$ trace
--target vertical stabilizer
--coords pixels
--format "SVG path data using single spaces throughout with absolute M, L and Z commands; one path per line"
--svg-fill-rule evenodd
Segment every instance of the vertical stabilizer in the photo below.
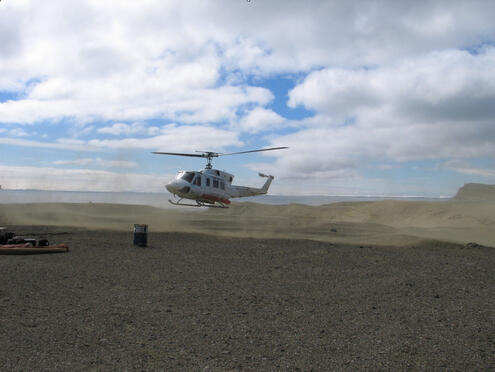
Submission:
M 272 175 L 266 175 L 262 173 L 259 173 L 259 176 L 262 177 L 266 177 L 267 179 L 265 183 L 261 188 L 261 192 L 264 194 L 266 194 L 274 178 Z

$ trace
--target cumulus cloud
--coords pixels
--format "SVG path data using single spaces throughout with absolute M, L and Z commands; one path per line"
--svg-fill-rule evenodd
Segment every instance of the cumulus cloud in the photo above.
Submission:
M 397 115 L 399 123 L 404 120 L 451 120 L 456 121 L 490 119 L 495 112 L 495 108 L 490 103 L 495 96 L 495 47 L 484 47 L 473 54 L 466 51 L 452 50 L 431 53 L 423 57 L 402 60 L 392 64 L 370 69 L 355 69 L 329 68 L 311 73 L 303 82 L 290 92 L 289 106 L 303 105 L 341 120 L 358 115 L 366 115 L 373 114 L 373 125 L 379 124 L 376 119 L 381 119 L 378 115 L 383 112 L 389 115 Z
M 495 48 L 490 46 L 495 38 L 495 3 L 488 1 L 384 2 L 363 0 L 348 2 L 318 0 L 307 3 L 295 0 L 251 1 L 203 1 L 89 2 L 80 0 L 40 2 L 19 0 L 0 2 L 0 122 L 0 143 L 28 147 L 36 147 L 75 151 L 118 151 L 131 148 L 147 150 L 188 151 L 214 145 L 216 151 L 244 144 L 240 139 L 291 146 L 290 152 L 268 155 L 267 169 L 294 182 L 312 177 L 315 181 L 357 179 L 364 164 L 374 161 L 381 164 L 433 159 L 465 159 L 494 155 Z M 288 102 L 289 108 L 305 107 L 315 113 L 314 117 L 295 122 L 269 106 L 274 100 L 274 93 L 257 82 L 289 73 L 303 78 L 290 93 Z M 42 141 L 25 139 L 26 132 L 10 124 L 29 125 L 51 128 L 46 133 L 36 128 Z M 57 137 L 55 125 L 62 127 Z
M 438 159 L 472 158 L 495 155 L 493 143 L 495 136 L 494 116 L 495 86 L 495 49 L 487 46 L 476 53 L 449 50 L 370 69 L 353 69 L 329 68 L 313 72 L 299 85 L 290 92 L 289 104 L 294 107 L 301 105 L 317 111 L 318 115 L 305 121 L 305 128 L 295 133 L 274 137 L 274 142 L 289 145 L 294 152 L 290 155 L 283 154 L 274 167 L 285 170 L 285 174 L 304 174 L 322 171 L 331 171 L 336 167 L 341 170 L 356 168 L 370 161 L 401 162 Z
M 266 74 L 306 71 L 322 66 L 376 66 L 406 56 L 416 56 L 434 50 L 469 46 L 479 42 L 480 29 L 487 39 L 495 35 L 495 27 L 490 16 L 495 5 L 490 2 L 472 2 L 469 8 L 461 1 L 441 1 L 433 3 L 388 3 L 360 1 L 350 3 L 315 1 L 309 5 L 293 0 L 248 3 L 241 1 L 202 2 L 198 0 L 187 4 L 170 1 L 150 1 L 143 5 L 118 2 L 52 1 L 48 4 L 37 2 L 10 2 L 2 4 L 1 23 L 9 32 L 1 33 L 4 57 L 0 61 L 0 90 L 23 91 L 24 99 L 0 103 L 0 116 L 3 122 L 30 123 L 71 117 L 85 121 L 100 120 L 141 120 L 153 117 L 165 117 L 171 120 L 189 122 L 210 122 L 234 119 L 238 106 L 251 103 L 265 105 L 273 96 L 265 89 L 240 85 L 230 85 L 221 79 L 223 74 Z
M 136 7 L 116 2 L 110 7 L 96 3 L 55 1 L 43 6 L 35 3 L 2 4 L 17 23 L 26 27 L 16 29 L 19 47 L 0 60 L 0 91 L 13 89 L 20 93 L 20 98 L 0 103 L 0 120 L 5 123 L 31 124 L 48 120 L 53 122 L 69 119 L 81 122 L 102 121 L 129 121 L 160 118 L 189 123 L 202 123 L 235 119 L 238 106 L 248 104 L 265 104 L 273 98 L 267 89 L 239 84 L 221 83 L 222 55 L 215 43 L 215 37 L 208 34 L 208 29 L 196 28 L 198 23 L 191 19 L 191 31 L 183 28 L 190 24 L 182 17 L 188 17 L 191 8 L 169 3 L 158 2 Z
M 273 130 L 279 128 L 281 124 L 286 120 L 276 113 L 270 110 L 261 107 L 257 107 L 247 113 L 239 122 L 237 127 L 241 130 L 247 132 L 252 133 L 256 133 L 260 132 Z
M 43 85 L 52 83 L 49 78 L 35 86 L 24 99 L 12 100 L 0 103 L 0 115 L 2 122 L 8 123 L 31 124 L 46 120 L 54 122 L 64 119 L 76 119 L 80 122 L 89 122 L 97 120 L 143 120 L 153 118 L 161 118 L 188 123 L 204 123 L 229 120 L 236 118 L 236 111 L 239 106 L 249 104 L 267 104 L 274 97 L 267 89 L 258 87 L 226 86 L 215 88 L 196 87 L 187 89 L 180 82 L 175 86 L 168 86 L 166 78 L 151 76 L 131 76 L 127 78 L 110 77 L 96 81 L 81 81 L 69 82 L 72 91 L 59 98 L 57 91 L 43 92 Z

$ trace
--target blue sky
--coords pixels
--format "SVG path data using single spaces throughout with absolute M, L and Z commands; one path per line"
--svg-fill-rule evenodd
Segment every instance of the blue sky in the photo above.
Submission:
M 190 152 L 197 150 L 231 152 L 276 146 L 290 146 L 289 150 L 217 158 L 213 164 L 236 175 L 235 183 L 255 186 L 264 182 L 256 176 L 258 171 L 275 175 L 272 194 L 311 195 L 451 195 L 466 182 L 495 183 L 495 25 L 490 15 L 495 14 L 495 3 L 488 1 L 389 2 L 385 1 L 258 1 L 254 0 L 109 2 L 7 0 L 0 2 L 0 184 L 5 188 L 26 189 L 163 192 L 163 185 L 178 169 L 201 169 L 203 161 L 196 159 L 150 155 L 151 151 Z

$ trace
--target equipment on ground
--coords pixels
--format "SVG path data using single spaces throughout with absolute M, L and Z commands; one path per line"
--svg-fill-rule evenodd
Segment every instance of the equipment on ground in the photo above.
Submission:
M 147 241 L 148 225 L 144 224 L 134 224 L 133 244 L 142 247 L 146 247 L 147 245 Z
M 204 169 L 199 171 L 179 171 L 175 178 L 165 185 L 166 189 L 175 196 L 178 200 L 168 200 L 172 204 L 180 206 L 205 207 L 227 208 L 231 198 L 245 197 L 266 194 L 271 183 L 274 178 L 272 175 L 266 175 L 259 172 L 259 176 L 267 179 L 263 186 L 259 188 L 232 185 L 234 175 L 224 171 L 217 170 L 212 168 L 212 159 L 215 157 L 285 149 L 289 147 L 275 147 L 230 153 L 221 153 L 206 151 L 197 151 L 199 154 L 164 152 L 154 152 L 152 154 L 207 158 L 207 163 Z M 186 203 L 180 202 L 184 199 L 194 200 L 196 204 Z
M 13 232 L 7 231 L 5 227 L 0 227 L 0 254 L 7 254 L 11 255 L 24 254 L 60 253 L 69 252 L 69 247 L 65 244 L 50 245 L 46 238 L 39 239 L 38 241 L 33 238 L 27 238 L 17 235 Z

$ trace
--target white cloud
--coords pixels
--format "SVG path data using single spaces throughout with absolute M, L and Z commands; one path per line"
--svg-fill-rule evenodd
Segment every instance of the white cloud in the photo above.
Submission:
M 294 180 L 310 177 L 323 182 L 359 177 L 360 167 L 367 162 L 392 163 L 429 159 L 469 158 L 494 155 L 495 48 L 487 46 L 467 52 L 468 48 L 490 45 L 495 38 L 495 3 L 490 1 L 380 2 L 361 1 L 345 2 L 317 0 L 309 4 L 296 0 L 250 1 L 192 1 L 98 2 L 57 0 L 42 2 L 17 0 L 0 2 L 0 92 L 11 92 L 0 104 L 0 123 L 65 126 L 66 132 L 57 138 L 37 130 L 45 142 L 14 137 L 27 133 L 19 129 L 9 134 L 10 127 L 0 129 L 2 144 L 81 151 L 103 151 L 129 148 L 176 151 L 241 146 L 240 135 L 291 147 L 290 153 L 273 154 L 277 161 L 266 166 L 275 173 Z M 316 112 L 315 118 L 292 122 L 265 107 L 275 98 L 268 89 L 256 86 L 256 78 L 278 76 L 287 72 L 306 77 L 290 94 L 289 105 L 293 108 L 301 105 Z M 163 126 L 143 124 L 149 119 L 177 124 Z M 278 135 L 277 130 L 290 125 L 292 133 Z
M 93 147 L 108 148 L 121 148 L 152 149 L 158 151 L 191 151 L 194 149 L 205 149 L 205 146 L 209 148 L 214 146 L 216 150 L 220 150 L 230 146 L 240 146 L 242 143 L 238 138 L 236 133 L 221 129 L 212 126 L 202 125 L 178 126 L 174 124 L 170 124 L 162 127 L 160 135 L 146 138 L 131 138 L 106 140 L 94 139 L 89 141 L 88 144 Z
M 305 80 L 291 91 L 289 103 L 292 107 L 302 105 L 319 113 L 314 117 L 300 122 L 301 130 L 292 134 L 272 137 L 273 143 L 291 146 L 290 154 L 278 154 L 279 158 L 272 168 L 285 176 L 303 176 L 320 172 L 356 169 L 371 161 L 396 163 L 419 160 L 477 158 L 495 156 L 495 128 L 493 119 L 495 115 L 495 54 L 495 48 L 487 47 L 474 54 L 463 51 L 444 51 L 372 69 L 355 69 L 329 68 L 309 74 Z
M 40 83 L 29 93 L 25 99 L 0 103 L 0 116 L 3 122 L 10 123 L 31 124 L 45 120 L 54 121 L 65 119 L 76 119 L 81 122 L 100 120 L 108 121 L 113 120 L 142 120 L 152 118 L 164 118 L 189 123 L 204 123 L 235 119 L 237 108 L 242 105 L 253 103 L 263 105 L 269 102 L 274 96 L 266 89 L 257 87 L 226 86 L 215 88 L 194 88 L 184 89 L 179 81 L 177 86 L 168 86 L 160 83 L 160 78 L 151 75 L 142 77 L 138 76 L 131 76 L 127 78 L 113 78 L 90 81 L 70 82 L 73 91 L 69 97 L 64 98 L 40 96 L 36 88 L 50 82 L 50 79 Z
M 71 165 L 86 166 L 94 162 L 94 159 L 90 158 L 81 158 L 83 159 L 65 160 L 60 160 L 52 162 L 55 165 Z
M 18 137 L 23 137 L 28 136 L 28 134 L 24 129 L 20 128 L 13 128 L 7 132 L 9 136 Z
M 98 133 L 109 134 L 116 136 L 120 136 L 125 135 L 127 136 L 136 134 L 143 135 L 153 136 L 158 134 L 161 128 L 154 126 L 147 126 L 146 124 L 138 122 L 129 124 L 123 123 L 115 123 L 110 126 L 102 127 L 97 130 Z
M 353 155 L 362 153 L 363 148 L 359 153 L 354 152 L 360 146 L 354 143 L 355 130 L 344 131 L 321 128 L 316 129 L 305 129 L 289 135 L 275 136 L 272 141 L 273 146 L 288 146 L 289 150 L 277 151 L 264 155 L 277 158 L 276 163 L 264 165 L 267 172 L 281 178 L 311 178 L 315 179 L 319 178 L 334 177 L 340 178 L 355 174 L 360 161 Z M 251 169 L 260 169 L 258 164 L 252 164 Z
M 455 168 L 457 169 L 452 169 L 460 173 L 471 175 L 476 175 L 488 178 L 495 178 L 495 169 L 489 169 L 469 168 Z
M 96 151 L 99 149 L 87 145 L 82 142 L 74 140 L 60 140 L 56 142 L 42 142 L 38 141 L 15 138 L 4 137 L 0 137 L 0 144 L 13 145 L 34 148 L 47 148 L 65 150 L 81 151 L 86 152 Z
M 269 131 L 279 128 L 283 122 L 284 123 L 285 119 L 276 113 L 270 110 L 259 107 L 257 107 L 252 110 L 248 112 L 246 116 L 241 119 L 236 127 L 245 132 L 254 133 Z
M 1 186 L 5 188 L 30 189 L 54 190 L 95 191 L 125 191 L 148 192 L 164 192 L 163 185 L 174 175 L 154 175 L 134 173 L 119 173 L 106 171 L 87 169 L 63 169 L 51 167 L 33 167 L 0 165 L 0 171 L 4 176 L 4 181 Z
M 434 125 L 423 123 L 416 125 L 385 128 L 372 128 L 362 125 L 352 125 L 341 127 L 330 125 L 328 118 L 316 117 L 323 126 L 326 122 L 328 127 L 303 129 L 290 135 L 273 136 L 271 144 L 290 146 L 289 150 L 275 154 L 277 160 L 269 166 L 269 171 L 276 175 L 286 178 L 299 178 L 310 177 L 323 179 L 326 174 L 329 179 L 347 177 L 347 172 L 358 173 L 360 169 L 373 162 L 405 162 L 409 161 L 460 158 L 473 158 L 486 156 L 495 157 L 495 149 L 493 145 L 494 136 L 492 127 L 488 125 L 468 126 L 446 122 Z
M 483 168 L 479 168 L 474 166 L 467 161 L 463 160 L 455 159 L 457 160 L 452 160 L 445 162 L 444 167 L 445 167 L 456 172 L 468 175 L 474 175 L 483 177 L 491 179 L 495 178 L 495 169 Z
M 191 151 L 194 149 L 207 149 L 213 147 L 216 151 L 235 146 L 241 146 L 242 144 L 238 137 L 238 133 L 222 129 L 207 125 L 197 125 L 179 126 L 175 124 L 171 124 L 161 127 L 159 135 L 150 137 L 138 138 L 108 139 L 104 140 L 100 139 L 92 139 L 87 141 L 71 138 L 61 138 L 54 142 L 46 142 L 6 137 L 0 137 L 0 144 L 14 145 L 35 148 L 46 148 L 90 152 L 115 149 L 144 149 L 156 151 Z
M 374 114 L 373 120 L 380 113 L 398 116 L 398 121 L 416 119 L 441 120 L 445 119 L 460 121 L 468 119 L 486 119 L 492 117 L 495 109 L 490 103 L 495 95 L 495 48 L 487 47 L 480 50 L 478 54 L 471 54 L 466 51 L 450 50 L 432 53 L 420 58 L 407 59 L 400 62 L 371 69 L 334 69 L 330 68 L 311 73 L 303 82 L 290 92 L 289 106 L 302 105 L 341 119 L 351 116 Z
M 18 24 L 26 23 L 17 33 L 21 47 L 9 54 L 10 59 L 0 59 L 1 82 L 6 81 L 0 89 L 20 88 L 19 82 L 29 83 L 21 99 L 0 103 L 0 121 L 10 123 L 30 124 L 47 120 L 75 119 L 80 122 L 124 120 L 128 121 L 161 118 L 190 123 L 216 122 L 235 119 L 238 106 L 246 104 L 265 104 L 272 99 L 271 93 L 263 88 L 238 85 L 218 84 L 221 73 L 221 54 L 215 44 L 215 36 L 207 34 L 209 29 L 198 27 L 196 20 L 189 24 L 181 17 L 187 17 L 191 9 L 171 3 L 154 2 L 135 7 L 117 2 L 110 6 L 95 3 L 55 1 L 43 6 L 33 3 L 6 6 Z
M 82 137 L 90 135 L 95 131 L 96 127 L 92 125 L 82 125 L 78 123 L 74 123 L 76 124 L 72 127 L 70 127 L 68 132 L 69 132 L 71 136 L 75 138 Z
M 193 2 L 151 1 L 141 4 L 113 1 L 106 2 L 66 1 L 59 0 L 48 3 L 15 1 L 2 4 L 0 23 L 6 29 L 1 33 L 2 57 L 0 61 L 0 90 L 20 90 L 27 82 L 31 84 L 22 100 L 0 103 L 0 116 L 4 122 L 27 123 L 65 118 L 76 118 L 81 121 L 104 120 L 141 120 L 153 117 L 165 117 L 171 120 L 200 123 L 235 119 L 238 106 L 251 103 L 264 105 L 273 97 L 263 88 L 229 85 L 229 74 L 262 74 L 307 71 L 318 66 L 374 66 L 408 56 L 417 56 L 433 50 L 463 47 L 479 43 L 481 31 L 485 40 L 495 37 L 495 26 L 490 15 L 495 9 L 493 2 L 471 2 L 468 8 L 463 1 L 444 1 L 417 3 L 378 4 L 365 1 L 344 2 L 314 1 L 311 5 L 291 0 L 249 3 L 242 1 Z
M 115 160 L 105 160 L 101 158 L 80 158 L 82 159 L 64 160 L 60 160 L 52 162 L 52 164 L 57 165 L 70 165 L 87 166 L 91 164 L 104 167 L 119 168 L 129 168 L 136 167 L 137 163 L 133 161 Z
M 133 161 L 117 160 L 103 160 L 105 159 L 97 158 L 99 159 L 95 159 L 95 164 L 98 165 L 105 167 L 120 168 L 129 168 L 136 167 L 137 163 Z

